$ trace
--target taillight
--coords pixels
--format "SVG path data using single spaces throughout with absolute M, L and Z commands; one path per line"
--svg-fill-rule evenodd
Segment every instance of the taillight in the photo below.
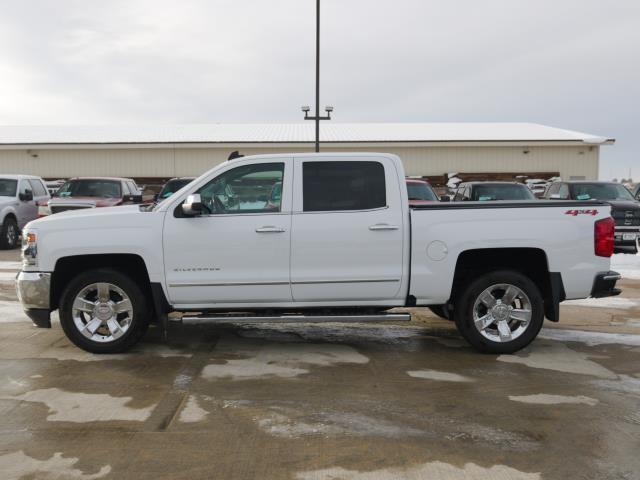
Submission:
M 602 219 L 595 222 L 594 233 L 594 241 L 595 255 L 605 257 L 611 257 L 614 250 L 614 234 L 615 226 L 613 218 L 610 217 Z

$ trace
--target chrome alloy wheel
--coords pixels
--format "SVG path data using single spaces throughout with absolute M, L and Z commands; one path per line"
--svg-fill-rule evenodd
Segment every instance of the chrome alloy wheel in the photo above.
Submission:
M 528 327 L 532 316 L 532 309 L 530 300 L 523 290 L 511 284 L 495 284 L 484 290 L 477 298 L 473 307 L 473 320 L 476 328 L 482 336 L 494 342 L 506 342 L 513 341 L 524 333 Z
M 100 282 L 91 284 L 83 288 L 75 297 L 72 308 L 72 317 L 75 325 L 81 334 L 93 341 L 103 343 L 111 342 L 121 337 L 130 328 L 133 317 L 133 308 L 130 298 L 122 289 L 113 284 Z

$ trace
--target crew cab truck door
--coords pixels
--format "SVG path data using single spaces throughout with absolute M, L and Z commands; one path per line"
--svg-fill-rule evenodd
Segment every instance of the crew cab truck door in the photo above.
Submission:
M 289 270 L 292 163 L 290 158 L 270 158 L 261 160 L 234 161 L 208 181 L 187 193 L 200 193 L 204 209 L 201 214 L 189 217 L 182 214 L 181 202 L 166 213 L 163 238 L 166 283 L 171 304 L 187 307 L 216 307 L 222 304 L 262 305 L 291 301 Z M 274 197 L 269 194 L 280 181 L 283 195 Z
M 33 197 L 34 193 L 31 185 L 27 179 L 23 179 L 19 181 L 18 192 L 18 203 L 16 209 L 16 213 L 18 222 L 18 226 L 21 230 L 28 222 L 37 218 L 37 206 L 34 198 Z M 31 192 L 31 199 L 21 199 L 21 194 L 24 197 L 29 192 Z
M 365 157 L 355 156 L 340 157 L 328 156 L 324 157 L 301 157 L 296 159 L 294 205 L 292 220 L 291 280 L 293 297 L 296 302 L 316 302 L 360 305 L 377 301 L 382 302 L 397 298 L 400 294 L 403 272 L 403 244 L 405 229 L 398 174 L 391 159 L 380 156 Z

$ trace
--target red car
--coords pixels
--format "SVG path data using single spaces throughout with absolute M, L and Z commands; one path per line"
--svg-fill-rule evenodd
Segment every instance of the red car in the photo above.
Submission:
M 143 202 L 142 193 L 133 179 L 105 177 L 80 177 L 67 180 L 56 192 L 48 202 L 39 205 L 39 216 L 44 216 L 70 210 L 105 207 L 139 203 Z
M 441 201 L 438 196 L 428 182 L 418 179 L 411 179 L 407 178 L 406 181 L 409 201 L 409 205 L 419 205 L 432 203 Z

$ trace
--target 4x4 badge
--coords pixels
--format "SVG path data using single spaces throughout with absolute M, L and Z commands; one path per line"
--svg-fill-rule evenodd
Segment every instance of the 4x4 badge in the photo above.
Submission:
M 590 215 L 594 216 L 598 214 L 598 210 L 594 209 L 573 209 L 565 211 L 565 214 L 575 216 L 584 214 L 585 215 Z

